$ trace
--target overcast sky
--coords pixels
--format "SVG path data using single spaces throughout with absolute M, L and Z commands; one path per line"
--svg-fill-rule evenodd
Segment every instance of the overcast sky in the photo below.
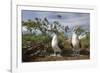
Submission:
M 79 13 L 73 12 L 55 12 L 51 11 L 45 12 L 47 11 L 41 11 L 27 10 L 22 10 L 22 19 L 23 21 L 27 21 L 29 19 L 33 20 L 33 19 L 37 17 L 42 19 L 42 18 L 46 17 L 49 21 L 49 22 L 58 21 L 63 25 L 65 26 L 69 25 L 67 26 L 72 27 L 76 25 L 80 25 L 84 27 L 84 29 L 89 30 L 90 28 L 90 14 L 88 13 L 81 13 L 77 12 Z M 59 14 L 61 17 L 58 17 Z

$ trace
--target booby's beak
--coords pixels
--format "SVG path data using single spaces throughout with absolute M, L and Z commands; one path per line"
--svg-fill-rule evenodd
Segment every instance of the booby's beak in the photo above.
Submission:
M 75 25 L 77 26 L 73 27 L 73 31 L 76 32 L 77 32 L 80 27 L 79 25 Z
M 66 33 L 69 29 L 69 27 L 67 25 L 65 28 Z

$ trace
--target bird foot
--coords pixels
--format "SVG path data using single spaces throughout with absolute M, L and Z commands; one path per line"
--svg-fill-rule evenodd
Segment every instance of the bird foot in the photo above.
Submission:
M 74 51 L 72 55 L 72 56 L 76 56 L 79 57 L 80 56 L 80 52 L 78 51 Z
M 49 56 L 56 56 L 56 54 L 52 54 Z
M 58 57 L 63 57 L 59 54 L 55 55 Z

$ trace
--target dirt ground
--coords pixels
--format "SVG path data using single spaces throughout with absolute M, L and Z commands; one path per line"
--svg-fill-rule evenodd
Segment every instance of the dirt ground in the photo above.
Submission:
M 56 57 L 56 56 L 45 56 L 44 58 L 43 56 L 33 56 L 30 59 L 27 58 L 28 59 L 28 61 L 26 61 L 26 62 L 40 62 L 40 61 L 67 61 L 67 60 L 89 60 L 90 59 L 90 56 L 89 55 L 80 55 L 80 56 L 61 56 L 61 57 Z M 25 61 L 24 62 L 25 62 Z
M 71 56 L 67 57 L 56 57 L 52 56 L 42 57 L 37 57 L 36 59 L 34 56 L 32 61 L 37 61 L 35 62 L 44 61 L 62 61 L 67 60 L 65 61 L 70 60 L 84 60 L 89 59 L 91 58 L 87 55 L 79 55 L 81 56 L 76 57 L 78 56 L 74 57 Z
M 23 56 L 22 59 L 23 57 L 22 62 L 35 62 L 48 61 L 62 61 L 75 60 L 89 60 L 90 58 L 90 51 L 84 50 L 80 51 L 80 56 L 72 56 L 72 50 L 67 50 L 63 51 L 61 55 L 63 55 L 61 57 L 46 55 L 48 56 L 41 56 L 37 55 L 33 56 L 27 55 L 23 55 Z

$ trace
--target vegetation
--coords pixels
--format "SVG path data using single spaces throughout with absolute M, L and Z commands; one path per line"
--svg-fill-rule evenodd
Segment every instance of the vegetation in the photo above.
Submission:
M 66 52 L 64 53 L 68 53 L 68 50 L 72 50 L 70 43 L 71 43 L 68 37 L 66 36 L 65 38 L 64 34 L 63 29 L 64 31 L 64 26 L 63 26 L 58 22 L 60 21 L 55 21 L 51 23 L 50 23 L 46 17 L 44 19 L 36 18 L 34 20 L 22 21 L 22 27 L 26 27 L 28 29 L 26 30 L 30 32 L 30 34 L 22 34 L 22 46 L 23 56 L 22 54 L 23 58 L 23 61 L 26 61 L 26 59 L 29 59 L 28 62 L 31 58 L 32 60 L 32 56 L 30 59 L 29 55 L 30 57 L 30 54 L 26 55 L 25 52 L 28 52 L 26 51 L 30 48 L 34 50 L 35 51 L 34 49 L 38 48 L 38 50 L 40 49 L 41 53 L 43 50 L 47 51 L 44 53 L 47 54 L 47 55 L 53 53 L 53 51 L 51 45 L 52 35 L 51 37 L 52 31 L 53 31 L 57 32 L 59 37 L 58 38 L 60 43 L 59 44 L 59 45 L 63 51 L 63 53 Z M 81 40 L 81 44 L 83 49 L 89 49 L 90 43 L 90 35 L 91 34 L 87 33 L 87 37 L 86 37 L 82 39 Z M 84 31 L 81 27 L 77 30 L 79 34 L 80 34 L 85 31 L 85 29 Z M 60 14 L 58 17 L 61 18 Z M 51 31 L 48 30 L 50 27 Z M 37 55 L 35 56 L 39 56 L 41 55 Z M 34 60 L 35 62 L 36 57 Z M 38 33 L 40 34 L 37 34 Z M 41 44 L 43 45 L 40 45 Z M 42 51 L 41 50 L 42 48 Z

